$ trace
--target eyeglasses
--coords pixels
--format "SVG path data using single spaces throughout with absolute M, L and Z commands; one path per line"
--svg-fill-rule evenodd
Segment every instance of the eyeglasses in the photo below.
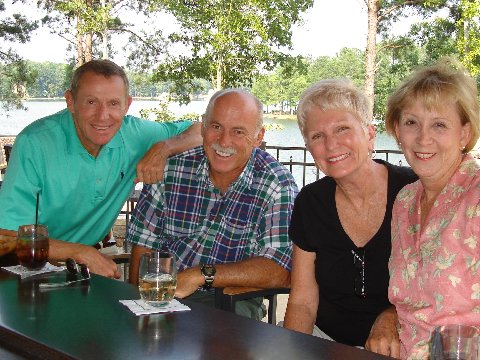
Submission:
M 75 260 L 72 258 L 68 258 L 66 261 L 66 267 L 68 272 L 73 275 L 77 275 L 79 272 L 85 280 L 90 278 L 90 273 L 88 267 L 84 264 L 77 264 Z
M 352 250 L 351 251 L 353 255 L 353 261 L 356 273 L 354 280 L 354 289 L 355 295 L 359 297 L 364 299 L 366 298 L 365 279 L 365 249 L 361 248 L 356 251 Z

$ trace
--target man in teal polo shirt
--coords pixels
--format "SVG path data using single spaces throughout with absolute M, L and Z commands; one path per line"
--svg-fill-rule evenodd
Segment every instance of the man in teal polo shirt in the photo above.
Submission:
M 87 265 L 92 272 L 111 277 L 119 277 L 116 264 L 91 246 L 100 242 L 111 229 L 135 182 L 153 183 L 159 181 L 163 175 L 166 158 L 171 155 L 201 144 L 200 125 L 191 126 L 191 122 L 159 123 L 139 119 L 126 114 L 132 100 L 128 93 L 128 79 L 122 68 L 108 60 L 93 60 L 79 67 L 73 75 L 71 87 L 66 93 L 67 109 L 34 122 L 25 128 L 16 138 L 5 177 L 0 192 L 0 234 L 14 235 L 19 226 L 35 222 L 37 193 L 39 198 L 38 222 L 48 226 L 50 237 L 50 260 L 64 260 L 69 257 Z

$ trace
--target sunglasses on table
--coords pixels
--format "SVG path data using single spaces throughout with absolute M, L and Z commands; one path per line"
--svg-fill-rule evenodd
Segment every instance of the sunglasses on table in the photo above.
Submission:
M 40 283 L 39 286 L 40 289 L 48 289 L 64 287 L 72 284 L 89 280 L 91 276 L 88 267 L 84 264 L 77 264 L 75 260 L 69 257 L 66 261 L 66 266 L 68 274 L 74 276 L 74 280 L 68 280 L 68 276 L 66 281 L 60 282 L 56 282 Z M 81 277 L 79 280 L 77 277 L 80 273 Z
M 361 248 L 356 250 L 351 250 L 353 257 L 353 261 L 355 270 L 354 287 L 354 291 L 355 295 L 361 298 L 366 299 L 365 271 L 365 248 Z
M 88 267 L 84 264 L 77 264 L 75 260 L 72 258 L 68 258 L 66 261 L 66 267 L 68 272 L 73 275 L 81 274 L 81 276 L 85 279 L 89 279 L 90 277 L 90 273 Z

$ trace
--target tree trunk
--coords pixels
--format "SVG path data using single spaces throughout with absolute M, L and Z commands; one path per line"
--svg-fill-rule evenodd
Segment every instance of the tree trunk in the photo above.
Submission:
M 81 66 L 84 62 L 83 40 L 83 38 L 81 30 L 82 24 L 82 20 L 79 14 L 76 14 L 76 42 L 77 52 L 76 67 L 77 67 Z
M 107 20 L 105 17 L 103 20 L 101 36 L 102 36 L 102 58 L 104 59 L 108 59 L 108 37 Z M 102 8 L 106 8 L 106 0 L 101 0 L 101 4 Z
M 368 22 L 367 45 L 366 49 L 365 72 L 365 93 L 370 101 L 369 117 L 373 121 L 374 93 L 376 65 L 376 39 L 378 24 L 378 20 L 379 0 L 367 0 L 368 16 Z
M 216 86 L 215 90 L 217 91 L 222 89 L 223 87 L 223 57 L 220 53 L 217 61 L 216 80 Z
M 91 61 L 92 59 L 92 38 L 93 36 L 91 30 L 87 31 L 89 32 L 85 32 L 85 62 Z M 85 4 L 89 7 L 93 7 L 93 1 L 91 0 L 86 0 Z
M 85 62 L 91 61 L 92 59 L 92 36 L 93 36 L 91 32 L 89 32 L 85 34 Z

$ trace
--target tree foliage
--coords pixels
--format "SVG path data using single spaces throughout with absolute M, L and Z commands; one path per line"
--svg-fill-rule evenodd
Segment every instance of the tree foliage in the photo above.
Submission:
M 416 11 L 427 19 L 413 26 L 411 30 L 407 36 L 413 39 L 419 47 L 421 46 L 428 50 L 427 54 L 429 61 L 436 61 L 440 56 L 451 55 L 458 57 L 465 67 L 470 71 L 472 75 L 477 76 L 480 71 L 480 2 L 469 0 L 437 0 L 432 2 L 433 6 L 419 6 Z
M 24 97 L 26 89 L 34 81 L 36 74 L 28 65 L 25 61 L 20 58 L 16 52 L 12 50 L 11 44 L 15 42 L 22 43 L 27 43 L 30 39 L 30 33 L 38 27 L 38 24 L 30 21 L 24 16 L 20 14 L 14 14 L 11 16 L 0 19 L 0 39 L 2 39 L 0 46 L 0 97 L 2 101 L 2 107 L 5 111 L 12 107 L 21 108 L 21 99 Z M 0 0 L 0 13 L 2 16 L 6 9 L 4 1 Z
M 149 11 L 166 11 L 174 16 L 179 25 L 179 30 L 170 34 L 167 41 L 172 45 L 181 45 L 185 51 L 179 54 L 172 51 L 165 55 L 165 49 L 159 48 L 154 62 L 149 53 L 142 63 L 156 64 L 154 79 L 158 81 L 173 80 L 171 92 L 182 102 L 189 102 L 189 92 L 197 88 L 193 79 L 205 79 L 212 82 L 215 88 L 242 86 L 249 86 L 256 75 L 262 70 L 270 70 L 289 57 L 282 51 L 291 47 L 291 31 L 292 25 L 299 22 L 301 13 L 314 4 L 312 0 L 285 1 L 281 0 L 198 0 L 180 1 L 170 0 L 149 0 Z M 131 55 L 137 59 L 147 53 L 143 48 Z
M 72 67 L 70 65 L 48 62 L 41 63 L 35 62 L 28 62 L 29 66 L 38 74 L 35 83 L 28 87 L 27 92 L 30 97 L 41 98 L 41 97 L 52 98 L 56 98 L 63 97 L 66 89 L 68 89 L 70 80 L 69 74 Z
M 43 18 L 42 22 L 46 25 L 50 27 L 52 33 L 55 33 L 68 41 L 70 45 L 70 49 L 74 51 L 75 64 L 78 66 L 92 59 L 101 57 L 108 58 L 111 48 L 108 38 L 108 33 L 117 33 L 129 31 L 130 24 L 121 20 L 119 13 L 125 8 L 136 10 L 136 0 L 38 0 L 37 5 L 46 11 L 47 15 Z

